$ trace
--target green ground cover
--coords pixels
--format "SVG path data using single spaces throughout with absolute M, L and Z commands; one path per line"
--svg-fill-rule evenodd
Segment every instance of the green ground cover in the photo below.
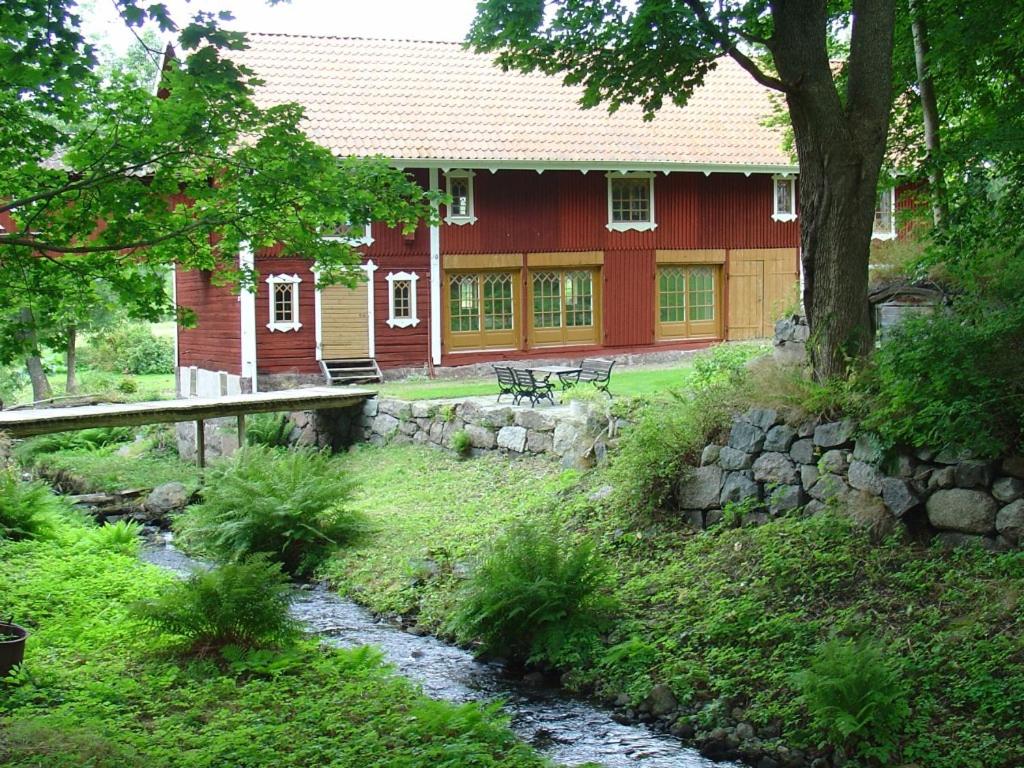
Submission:
M 547 763 L 516 739 L 495 711 L 475 705 L 456 706 L 429 700 L 411 683 L 393 673 L 371 649 L 331 650 L 305 639 L 282 651 L 260 651 L 226 662 L 222 657 L 182 658 L 179 643 L 135 618 L 131 605 L 164 592 L 174 577 L 129 555 L 86 547 L 74 530 L 66 530 L 62 542 L 0 542 L 0 609 L 5 617 L 12 614 L 31 629 L 26 663 L 16 676 L 0 681 L 0 764 L 14 768 L 133 768 L 181 768 L 334 766 L 338 768 L 463 768 L 467 766 L 539 768 Z
M 83 395 L 100 395 L 111 402 L 134 402 L 167 399 L 173 398 L 175 394 L 175 377 L 173 373 L 127 375 L 120 375 L 86 369 L 79 373 L 79 393 Z M 9 405 L 32 403 L 32 386 L 26 381 L 21 381 L 9 398 Z M 66 396 L 64 372 L 57 372 L 48 374 L 54 397 Z

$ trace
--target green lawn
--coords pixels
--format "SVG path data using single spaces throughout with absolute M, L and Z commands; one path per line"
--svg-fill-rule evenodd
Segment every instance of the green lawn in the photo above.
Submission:
M 411 400 L 452 398 L 498 394 L 494 375 L 480 378 L 426 380 L 422 379 L 396 382 L 387 382 L 377 388 L 382 396 Z M 619 397 L 650 395 L 686 386 L 692 371 L 692 364 L 688 361 L 684 364 L 667 367 L 634 367 L 614 369 L 610 388 L 613 395 Z
M 113 402 L 132 402 L 174 398 L 175 393 L 175 373 L 157 374 L 122 375 L 90 370 L 83 370 L 78 373 L 79 395 L 100 395 Z M 62 372 L 49 374 L 49 378 L 54 397 L 61 397 L 65 395 L 66 375 Z M 32 392 L 30 384 L 26 383 L 17 390 L 9 405 L 32 403 Z

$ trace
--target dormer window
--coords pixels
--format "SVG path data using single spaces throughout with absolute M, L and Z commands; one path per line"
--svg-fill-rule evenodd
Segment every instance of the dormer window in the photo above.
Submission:
M 446 172 L 447 192 L 451 199 L 448 209 L 448 214 L 445 218 L 445 223 L 458 225 L 473 224 L 478 219 L 475 215 L 474 188 L 474 175 L 472 171 L 459 170 Z
M 645 231 L 653 230 L 656 226 L 654 212 L 654 175 L 650 173 L 616 173 L 608 173 L 608 220 L 607 229 L 614 231 L 626 231 L 630 230 Z
M 788 222 L 797 219 L 795 184 L 795 176 L 774 176 L 773 181 L 773 198 L 774 202 L 772 220 L 780 222 Z
M 354 246 L 370 246 L 374 241 L 371 234 L 371 223 L 357 224 L 344 223 L 335 225 L 334 227 L 328 228 L 327 232 L 323 235 L 324 239 L 333 240 L 344 240 Z
M 266 280 L 269 291 L 269 321 L 267 326 L 270 331 L 297 331 L 303 326 L 299 320 L 299 285 L 303 280 L 296 274 L 291 275 L 269 275 Z
M 875 210 L 872 239 L 887 240 L 895 239 L 897 235 L 895 221 L 895 187 L 881 189 Z

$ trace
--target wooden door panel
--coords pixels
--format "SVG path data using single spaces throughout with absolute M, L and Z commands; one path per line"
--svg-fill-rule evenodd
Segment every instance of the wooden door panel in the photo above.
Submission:
M 321 292 L 321 307 L 322 357 L 326 359 L 364 358 L 369 356 L 369 342 L 368 285 L 364 282 L 354 288 L 338 285 L 327 286 Z

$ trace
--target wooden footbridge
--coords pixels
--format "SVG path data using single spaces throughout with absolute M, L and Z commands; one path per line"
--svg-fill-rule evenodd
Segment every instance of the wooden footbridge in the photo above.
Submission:
M 343 387 L 318 387 L 205 398 L 194 398 L 119 404 L 107 404 L 46 408 L 36 408 L 0 411 L 0 431 L 16 438 L 99 427 L 129 426 L 196 421 L 197 462 L 202 467 L 205 463 L 205 444 L 204 421 L 217 418 L 237 416 L 239 444 L 243 444 L 245 437 L 245 415 L 257 413 L 292 411 L 311 411 L 351 407 L 377 394 L 372 390 Z

